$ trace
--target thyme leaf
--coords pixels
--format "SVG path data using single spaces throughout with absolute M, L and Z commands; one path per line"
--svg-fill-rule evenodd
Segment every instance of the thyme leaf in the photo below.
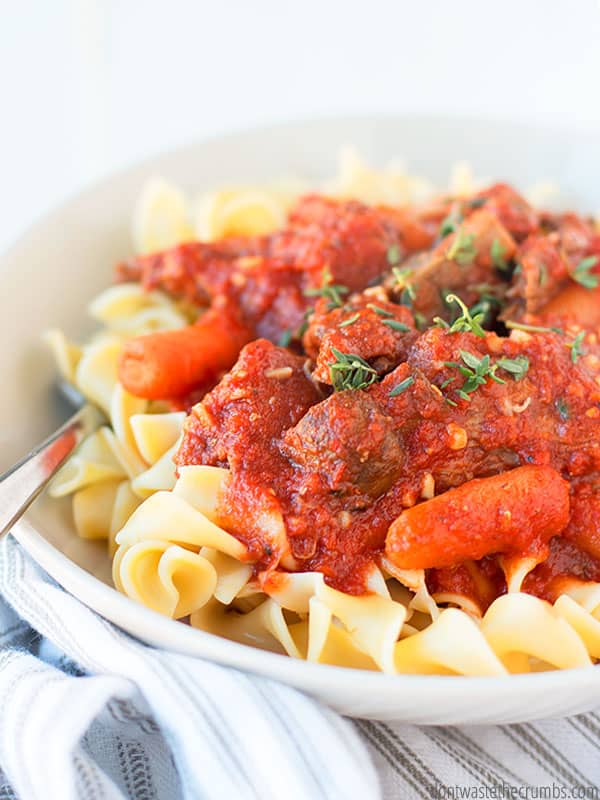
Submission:
M 463 266 L 471 263 L 477 254 L 477 250 L 474 244 L 475 236 L 474 234 L 465 233 L 460 227 L 456 233 L 454 241 L 448 249 L 446 255 L 448 259 L 456 261 L 459 265 Z
M 327 268 L 323 271 L 322 284 L 319 288 L 311 288 L 305 289 L 303 293 L 307 297 L 322 297 L 328 300 L 327 310 L 330 310 L 341 307 L 343 304 L 342 295 L 349 293 L 349 288 L 343 285 L 332 283 L 332 276 Z
M 380 316 L 389 317 L 393 316 L 392 312 L 386 310 L 372 303 L 368 303 L 366 306 Z
M 529 359 L 525 356 L 520 355 L 513 359 L 507 358 L 501 358 L 497 360 L 496 365 L 500 368 L 512 374 L 516 382 L 519 381 L 527 374 L 529 367 Z
M 378 375 L 376 370 L 368 364 L 368 362 L 358 355 L 350 353 L 344 353 L 333 347 L 330 349 L 336 360 L 329 365 L 330 376 L 333 387 L 335 391 L 353 390 L 358 390 L 366 388 L 378 380 Z
M 462 386 L 456 390 L 457 394 L 463 399 L 470 402 L 471 399 L 469 395 L 476 391 L 479 387 L 487 383 L 488 379 L 501 384 L 506 382 L 497 376 L 496 371 L 499 365 L 491 363 L 490 355 L 486 355 L 481 358 L 469 351 L 459 350 L 463 364 L 456 362 L 444 362 L 447 367 L 456 368 L 465 379 Z
M 571 360 L 574 365 L 580 356 L 584 355 L 586 351 L 584 349 L 581 345 L 585 336 L 585 331 L 582 331 L 576 336 L 572 342 L 567 344 L 571 351 Z
M 388 248 L 386 256 L 388 263 L 392 266 L 399 264 L 401 260 L 401 250 L 398 244 L 393 244 Z
M 572 275 L 573 279 L 589 290 L 597 288 L 600 283 L 600 276 L 591 272 L 591 270 L 598 264 L 598 256 L 592 255 L 581 260 L 577 265 Z
M 344 328 L 349 326 L 353 324 L 358 320 L 360 316 L 360 312 L 358 312 L 353 315 L 342 322 L 339 323 L 337 327 L 340 328 Z
M 281 347 L 288 347 L 291 341 L 293 333 L 291 329 L 285 329 L 279 337 L 278 344 Z
M 445 299 L 445 303 L 456 303 L 460 308 L 462 312 L 460 316 L 450 325 L 444 320 L 439 317 L 435 317 L 433 321 L 435 326 L 446 328 L 449 333 L 468 332 L 480 337 L 485 337 L 486 334 L 481 324 L 485 316 L 484 312 L 477 313 L 473 316 L 466 305 L 461 298 L 454 294 L 448 294 Z
M 502 244 L 498 238 L 494 238 L 490 250 L 490 257 L 494 267 L 503 272 L 508 270 L 508 263 L 505 257 L 506 248 Z
M 407 389 L 413 384 L 415 380 L 414 376 L 409 376 L 401 382 L 389 392 L 389 397 L 394 397 L 399 395 Z
M 402 332 L 407 332 L 411 329 L 408 326 L 401 322 L 393 319 L 382 319 L 382 324 L 387 326 L 397 331 Z
M 561 328 L 555 327 L 549 327 L 530 325 L 510 320 L 508 320 L 504 323 L 507 328 L 522 331 L 536 333 L 555 333 L 561 335 L 565 334 Z

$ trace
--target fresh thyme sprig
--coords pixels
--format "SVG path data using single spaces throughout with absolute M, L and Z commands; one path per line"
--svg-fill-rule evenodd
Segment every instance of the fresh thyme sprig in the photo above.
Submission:
M 585 335 L 585 331 L 578 333 L 572 342 L 567 344 L 571 351 L 571 360 L 574 365 L 580 356 L 585 355 L 586 350 L 581 346 Z
M 502 369 L 511 374 L 516 382 L 523 379 L 529 368 L 529 358 L 520 355 L 513 359 L 507 358 L 501 358 L 493 364 L 489 355 L 480 357 L 468 351 L 459 350 L 460 355 L 463 363 L 455 362 L 444 362 L 445 366 L 457 369 L 465 379 L 462 386 L 455 391 L 461 398 L 469 402 L 471 399 L 470 395 L 489 380 L 502 384 L 507 383 L 495 373 L 498 369 Z M 456 379 L 451 377 L 443 382 L 440 389 L 444 389 Z M 453 402 L 447 398 L 446 399 L 452 406 Z
M 457 229 L 463 221 L 463 216 L 459 213 L 451 211 L 442 222 L 437 236 L 441 239 L 456 231 Z
M 459 265 L 463 266 L 471 263 L 477 254 L 477 250 L 474 244 L 475 236 L 474 234 L 465 233 L 462 228 L 458 228 L 455 238 L 448 250 L 447 249 L 446 255 L 448 259 L 456 261 Z
M 465 379 L 461 388 L 456 390 L 456 393 L 463 399 L 469 402 L 471 401 L 470 395 L 482 385 L 484 385 L 489 379 L 504 385 L 505 381 L 497 376 L 496 371 L 499 365 L 491 363 L 490 355 L 486 355 L 480 358 L 474 354 L 463 350 L 459 351 L 463 364 L 456 362 L 444 362 L 446 367 L 456 368 Z
M 392 244 L 388 249 L 386 254 L 387 260 L 390 266 L 395 266 L 399 264 L 401 260 L 402 256 L 402 252 L 398 244 Z
M 358 390 L 366 388 L 378 380 L 378 375 L 376 370 L 372 367 L 361 357 L 355 354 L 341 352 L 336 348 L 332 347 L 331 350 L 336 360 L 329 366 L 331 382 L 335 391 L 354 390 Z
M 343 303 L 342 296 L 350 291 L 347 286 L 332 283 L 332 276 L 328 269 L 323 270 L 322 285 L 317 288 L 311 288 L 305 289 L 303 293 L 307 297 L 322 297 L 328 300 L 327 310 L 331 310 L 337 308 L 342 307 Z
M 493 266 L 499 270 L 504 272 L 508 270 L 508 263 L 505 257 L 506 249 L 502 244 L 498 238 L 494 238 L 490 250 L 490 256 Z
M 591 270 L 598 264 L 598 256 L 592 255 L 581 260 L 577 265 L 572 275 L 573 279 L 588 289 L 594 289 L 598 287 L 600 283 L 600 276 L 591 272 Z
M 412 274 L 413 270 L 407 267 L 403 268 L 394 267 L 392 271 L 394 276 L 397 287 L 402 290 L 400 302 L 404 305 L 411 306 L 415 298 L 416 294 L 414 288 L 408 279 Z
M 433 319 L 434 326 L 446 328 L 448 333 L 453 333 L 468 332 L 480 337 L 485 337 L 486 333 L 481 324 L 485 316 L 485 312 L 481 312 L 477 313 L 473 316 L 466 305 L 461 298 L 454 294 L 448 294 L 445 299 L 446 303 L 457 303 L 463 313 L 451 324 L 437 316 Z
M 496 365 L 500 368 L 512 374 L 515 381 L 519 381 L 527 374 L 529 367 L 529 359 L 525 356 L 520 355 L 513 359 L 507 358 L 501 358 L 496 361 Z

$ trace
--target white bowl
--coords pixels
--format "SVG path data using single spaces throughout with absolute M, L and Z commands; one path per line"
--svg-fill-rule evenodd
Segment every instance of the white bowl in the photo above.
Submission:
M 468 158 L 478 175 L 507 179 L 522 187 L 548 178 L 559 182 L 566 203 L 593 211 L 600 211 L 600 136 L 566 129 L 538 129 L 495 121 L 412 116 L 336 119 L 295 123 L 273 128 L 238 133 L 183 148 L 134 167 L 92 187 L 37 223 L 0 261 L 3 292 L 0 296 L 0 372 L 3 384 L 0 396 L 0 468 L 6 467 L 59 422 L 61 411 L 53 398 L 54 365 L 38 339 L 45 328 L 59 326 L 72 334 L 83 334 L 90 328 L 84 312 L 88 301 L 111 281 L 113 263 L 131 251 L 129 232 L 132 208 L 141 184 L 148 175 L 158 173 L 193 191 L 231 183 L 258 182 L 289 174 L 320 178 L 334 172 L 336 152 L 341 144 L 354 143 L 365 157 L 377 164 L 401 154 L 412 171 L 443 183 L 453 162 Z M 147 643 L 270 676 L 304 690 L 348 715 L 435 724 L 466 723 L 503 723 L 580 712 L 600 703 L 600 667 L 497 678 L 392 676 L 307 663 L 237 644 L 164 618 L 122 596 L 111 587 L 109 563 L 103 546 L 79 540 L 72 529 L 67 504 L 41 500 L 13 532 L 25 548 L 59 583 L 99 613 Z

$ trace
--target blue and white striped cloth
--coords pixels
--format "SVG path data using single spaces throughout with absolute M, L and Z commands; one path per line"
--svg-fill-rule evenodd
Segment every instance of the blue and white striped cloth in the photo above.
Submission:
M 566 793 L 562 797 L 595 796 L 589 792 L 600 782 L 600 714 L 589 714 L 565 720 L 496 728 L 430 728 L 362 721 L 354 725 L 300 693 L 275 682 L 196 659 L 147 647 L 103 620 L 63 590 L 31 560 L 10 536 L 0 546 L 0 691 L 0 800 L 125 800 L 280 800 L 376 800 L 382 798 L 562 796 L 509 793 L 511 787 L 587 787 L 588 794 Z M 464 790 L 481 791 L 484 786 L 496 793 L 465 795 Z

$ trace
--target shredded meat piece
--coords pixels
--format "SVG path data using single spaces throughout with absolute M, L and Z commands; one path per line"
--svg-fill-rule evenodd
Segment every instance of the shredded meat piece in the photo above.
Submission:
M 517 192 L 511 187 L 503 183 L 498 183 L 477 193 L 470 202 L 471 206 L 477 205 L 477 201 L 483 201 L 482 207 L 496 216 L 501 223 L 516 241 L 521 241 L 537 230 L 539 223 L 539 216 L 529 203 Z
M 560 251 L 560 242 L 558 234 L 551 234 L 546 237 L 531 236 L 522 243 L 517 252 L 516 259 L 519 266 L 508 294 L 509 298 L 518 298 L 518 304 L 523 305 L 526 313 L 535 313 L 541 310 L 560 289 L 569 276 L 568 265 Z M 515 312 L 507 310 L 508 315 Z
M 418 334 L 414 325 L 414 318 L 409 308 L 390 302 L 383 290 L 368 290 L 360 295 L 354 295 L 343 307 L 330 309 L 326 299 L 319 300 L 303 338 L 303 345 L 306 352 L 317 364 L 312 377 L 321 382 L 331 385 L 330 365 L 336 360 L 332 348 L 344 353 L 351 353 L 363 358 L 382 375 L 388 372 L 404 360 L 409 348 Z
M 494 265 L 492 248 L 496 242 L 495 246 L 507 261 L 513 258 L 515 251 L 515 242 L 498 218 L 484 209 L 473 212 L 455 232 L 449 235 L 427 256 L 419 256 L 407 266 L 414 267 L 405 279 L 413 297 L 412 306 L 425 320 L 431 322 L 435 316 L 447 316 L 448 311 L 445 301 L 447 293 L 458 292 L 469 306 L 479 298 L 481 291 L 478 287 L 483 284 L 495 286 L 503 281 Z
M 319 393 L 304 371 L 304 359 L 295 355 L 264 340 L 256 340 L 243 348 L 236 364 L 215 388 L 205 396 L 204 400 L 193 408 L 185 423 L 184 438 L 176 459 L 177 465 L 198 464 L 235 468 L 246 463 L 255 464 L 264 452 L 271 449 L 273 439 L 298 422 L 309 407 L 320 399 Z
M 320 473 L 331 492 L 341 495 L 354 495 L 351 501 L 353 509 L 370 504 L 371 500 L 387 491 L 403 468 L 404 458 L 401 441 L 393 428 L 393 423 L 376 401 L 365 393 L 346 391 L 334 394 L 322 402 L 312 407 L 293 428 L 288 429 L 283 436 L 281 450 L 292 462 L 305 470 Z

